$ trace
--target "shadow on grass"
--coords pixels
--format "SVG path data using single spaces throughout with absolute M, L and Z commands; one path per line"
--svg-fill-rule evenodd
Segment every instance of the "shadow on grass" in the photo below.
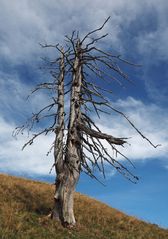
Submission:
M 40 215 L 48 215 L 51 211 L 51 207 L 45 206 L 52 204 L 48 200 L 44 198 L 44 196 L 41 192 L 37 192 L 37 191 L 34 193 L 27 188 L 23 186 L 18 184 L 16 189 L 17 191 L 15 198 L 17 202 L 22 204 L 24 208 L 26 208 L 27 211 L 36 213 Z

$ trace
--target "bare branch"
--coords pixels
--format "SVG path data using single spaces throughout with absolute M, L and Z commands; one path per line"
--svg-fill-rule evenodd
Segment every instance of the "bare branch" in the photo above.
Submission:
M 88 34 L 87 33 L 83 39 L 82 38 L 81 45 L 82 45 L 86 38 L 87 38 L 94 33 L 98 31 L 101 31 L 110 18 L 110 15 L 104 22 L 101 27 L 98 28 L 92 31 L 91 30 Z
M 116 138 L 110 135 L 100 132 L 94 130 L 87 127 L 83 124 L 79 122 L 77 122 L 77 124 L 80 130 L 85 132 L 87 134 L 93 137 L 107 140 L 109 143 L 118 145 L 122 145 L 127 142 L 124 140 L 128 138 Z
M 154 145 L 147 137 L 142 134 L 140 130 L 138 130 L 138 129 L 129 119 L 124 113 L 108 105 L 108 107 L 109 107 L 114 111 L 119 114 L 123 116 L 129 123 L 137 132 L 141 137 L 147 141 L 155 148 L 158 148 L 156 147 L 161 146 L 161 144 Z
M 35 139 L 39 136 L 43 134 L 47 135 L 50 131 L 54 131 L 55 130 L 51 127 L 52 128 L 45 129 L 36 134 L 34 134 L 34 136 L 27 142 L 23 145 L 22 150 L 28 145 L 32 145 Z

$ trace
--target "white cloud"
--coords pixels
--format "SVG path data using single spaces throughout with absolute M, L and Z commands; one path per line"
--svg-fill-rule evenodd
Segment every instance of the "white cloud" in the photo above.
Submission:
M 166 159 L 168 151 L 168 134 L 167 136 L 168 128 L 168 116 L 167 112 L 163 109 L 153 104 L 145 104 L 141 101 L 135 99 L 129 96 L 126 100 L 119 100 L 113 105 L 117 108 L 124 112 L 134 124 L 146 137 L 150 139 L 154 145 L 161 144 L 161 146 L 155 149 L 134 130 L 125 119 L 119 116 L 112 116 L 110 120 L 104 117 L 99 121 L 99 125 L 102 130 L 103 131 L 116 137 L 130 137 L 127 142 L 132 145 L 126 144 L 124 148 L 120 147 L 122 153 L 123 153 L 128 157 L 133 160 L 141 160 L 153 158 L 158 159 L 156 158 Z M 108 145 L 106 145 L 108 147 L 109 151 L 110 149 Z M 118 154 L 119 160 L 121 158 Z
M 1 116 L 3 116 L 9 120 L 13 121 L 13 118 L 19 118 L 26 121 L 26 117 L 31 116 L 29 115 L 33 112 L 34 113 L 49 103 L 49 98 L 45 92 L 43 91 L 39 91 L 38 94 L 35 94 L 27 100 L 26 100 L 29 94 L 30 96 L 31 90 L 35 88 L 35 86 L 33 87 L 29 86 L 21 80 L 17 74 L 8 74 L 0 72 L 0 90 L 1 88 L 0 97 L 0 102 L 1 100 L 0 108 Z
M 131 145 L 126 145 L 124 149 L 121 147 L 121 151 L 132 160 L 146 160 L 151 158 L 160 159 L 167 159 L 168 145 L 168 138 L 167 134 L 168 130 L 168 117 L 167 112 L 155 105 L 146 105 L 142 102 L 130 97 L 123 101 L 119 100 L 115 103 L 115 107 L 125 111 L 128 116 L 141 131 L 155 144 L 162 144 L 162 146 L 155 149 L 139 136 L 128 124 L 125 120 L 118 116 L 111 116 L 111 119 L 106 117 L 96 120 L 102 130 L 107 133 L 117 137 L 132 137 L 128 141 Z M 31 173 L 48 174 L 53 162 L 53 158 L 52 154 L 47 157 L 46 154 L 52 144 L 54 139 L 52 135 L 46 136 L 41 136 L 32 146 L 28 146 L 23 152 L 21 149 L 26 140 L 25 136 L 19 136 L 18 140 L 12 139 L 12 132 L 15 127 L 15 123 L 10 123 L 2 118 L 0 118 L 0 132 L 1 137 L 0 142 L 0 167 L 3 171 L 7 171 L 14 170 L 12 171 Z M 107 170 L 107 178 L 108 178 L 114 175 L 114 171 Z M 108 144 L 104 145 L 110 150 Z M 121 158 L 118 154 L 118 159 L 122 159 Z
M 53 157 L 52 153 L 47 156 L 46 155 L 52 145 L 54 139 L 54 135 L 42 136 L 37 139 L 33 145 L 26 147 L 23 151 L 21 150 L 24 144 L 29 140 L 31 136 L 28 138 L 27 134 L 19 135 L 16 140 L 12 135 L 12 133 L 17 126 L 24 124 L 28 117 L 29 119 L 32 112 L 35 113 L 39 111 L 43 107 L 49 103 L 49 97 L 43 92 L 39 92 L 38 94 L 31 97 L 30 100 L 26 101 L 27 96 L 30 92 L 30 87 L 22 82 L 21 81 L 17 74 L 4 74 L 0 73 L 0 89 L 1 87 L 0 98 L 1 103 L 0 106 L 0 114 L 1 112 L 0 121 L 0 171 L 6 172 L 10 171 L 20 173 L 47 175 L 49 173 L 50 169 L 53 164 Z
M 139 28 L 135 33 L 137 40 L 139 49 L 142 53 L 155 49 L 155 52 L 165 56 L 168 55 L 165 51 L 165 44 L 167 47 L 167 23 L 166 18 L 168 5 L 167 1 L 161 0 L 150 1 L 146 0 L 140 1 L 127 0 L 127 1 L 122 0 L 114 1 L 109 0 L 105 2 L 99 0 L 91 1 L 88 0 L 84 1 L 79 0 L 78 3 L 74 0 L 62 1 L 61 0 L 55 1 L 51 0 L 47 2 L 43 0 L 39 1 L 25 0 L 21 1 L 17 0 L 13 1 L 5 0 L 1 0 L 0 17 L 0 29 L 1 33 L 0 42 L 0 46 L 1 56 L 5 57 L 7 60 L 11 60 L 13 64 L 27 62 L 31 62 L 42 54 L 39 51 L 38 42 L 62 42 L 64 35 L 71 33 L 72 30 L 80 30 L 82 34 L 99 26 L 110 14 L 111 20 L 104 30 L 110 33 L 109 39 L 109 44 L 113 47 L 122 50 L 124 40 L 120 38 L 120 33 L 125 29 L 129 32 L 133 24 L 144 18 L 148 21 L 147 16 L 153 12 L 156 14 L 152 17 L 157 18 L 158 28 L 153 32 L 148 29 L 149 32 L 141 32 Z M 134 38 L 135 36 L 130 37 Z
M 164 0 L 160 2 L 156 1 L 149 1 L 151 8 L 155 14 L 153 15 L 151 19 L 150 18 L 150 14 L 149 16 L 151 27 L 149 30 L 138 36 L 137 41 L 139 50 L 144 57 L 144 60 L 146 57 L 147 56 L 156 60 L 156 59 L 161 60 L 167 60 L 168 58 L 168 44 L 167 40 L 168 36 L 168 23 L 167 25 L 168 19 L 167 15 L 168 7 L 168 2 Z M 151 14 L 152 16 L 152 11 Z
M 142 63 L 143 67 L 142 69 L 143 73 L 142 79 L 144 80 L 148 96 L 153 100 L 158 101 L 162 103 L 166 101 L 167 97 L 167 81 L 165 72 L 156 79 L 153 80 L 152 73 L 152 69 L 157 67 L 155 64 L 161 64 L 168 59 L 168 45 L 167 41 L 168 35 L 168 19 L 167 15 L 168 9 L 168 0 L 143 0 L 139 1 L 131 0 L 104 1 L 98 0 L 91 1 L 87 0 L 83 1 L 70 0 L 66 1 L 58 0 L 42 1 L 34 0 L 24 0 L 20 1 L 0 0 L 1 4 L 0 13 L 0 30 L 1 34 L 0 39 L 0 56 L 1 68 L 4 67 L 3 71 L 8 71 L 8 67 L 14 69 L 16 65 L 25 65 L 37 66 L 41 56 L 49 54 L 52 58 L 56 54 L 53 50 L 49 51 L 40 48 L 38 44 L 40 42 L 54 43 L 58 42 L 63 43 L 65 34 L 71 34 L 72 30 L 80 30 L 81 35 L 85 34 L 89 31 L 101 25 L 108 16 L 112 16 L 102 33 L 106 32 L 110 33 L 106 40 L 106 44 L 102 43 L 104 47 L 108 47 L 113 51 L 119 52 L 136 62 Z M 160 89 L 158 92 L 158 85 L 160 85 Z
M 168 45 L 167 41 L 168 37 L 168 25 L 166 25 L 166 26 L 158 28 L 155 32 L 151 32 L 144 34 L 144 36 L 139 37 L 138 42 L 138 47 L 141 54 L 145 56 L 147 55 L 149 56 L 153 56 L 158 59 L 161 60 L 167 60 L 168 58 Z M 162 23 L 161 21 L 160 24 Z
M 105 177 L 108 181 L 109 180 L 113 177 L 115 176 L 117 171 L 116 170 L 111 168 L 112 167 L 106 167 L 105 170 Z
M 12 136 L 12 132 L 16 126 L 13 124 L 9 123 L 2 118 L 0 118 L 0 130 L 1 134 L 0 143 L 0 169 L 5 172 L 11 171 L 12 172 L 34 174 L 46 175 L 49 174 L 50 169 L 53 163 L 53 159 L 52 155 L 46 156 L 46 154 L 49 150 L 52 144 L 54 139 L 53 136 L 42 136 L 31 146 L 26 147 L 23 151 L 21 149 L 24 144 L 28 139 L 20 136 L 17 140 L 13 137 Z
M 54 135 L 40 136 L 36 141 L 31 147 L 29 146 L 24 149 L 24 151 L 21 150 L 24 144 L 29 140 L 26 134 L 24 136 L 20 135 L 17 140 L 12 136 L 13 130 L 18 126 L 24 124 L 26 120 L 30 117 L 32 112 L 35 113 L 43 107 L 48 104 L 49 100 L 47 96 L 44 92 L 40 92 L 36 95 L 30 98 L 30 100 L 26 101 L 27 96 L 30 92 L 30 87 L 22 82 L 20 80 L 17 74 L 4 74 L 0 73 L 0 86 L 1 90 L 0 95 L 0 102 L 1 100 L 0 111 L 1 115 L 0 120 L 0 170 L 6 172 L 10 171 L 24 173 L 42 174 L 47 175 L 53 163 L 53 159 L 52 155 L 46 156 L 46 154 L 49 150 L 54 140 Z

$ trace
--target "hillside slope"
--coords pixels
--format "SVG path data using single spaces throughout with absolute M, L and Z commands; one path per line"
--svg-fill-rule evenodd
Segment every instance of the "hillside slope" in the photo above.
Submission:
M 130 217 L 106 205 L 78 193 L 75 196 L 75 213 L 77 221 L 77 226 L 75 229 L 69 230 L 62 227 L 59 222 L 53 221 L 46 217 L 52 207 L 52 199 L 54 190 L 54 186 L 47 184 L 0 174 L 0 238 L 3 239 L 67 239 L 74 239 L 94 239 L 98 238 L 105 239 L 160 239 L 168 239 L 168 230 L 161 229 L 157 226 L 140 221 L 133 217 Z

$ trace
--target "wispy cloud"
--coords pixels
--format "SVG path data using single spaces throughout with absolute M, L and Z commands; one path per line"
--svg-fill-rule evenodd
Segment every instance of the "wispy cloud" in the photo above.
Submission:
M 154 104 L 145 104 L 141 101 L 135 99 L 129 96 L 126 100 L 119 100 L 115 103 L 113 103 L 114 106 L 124 112 L 139 130 L 147 137 L 156 145 L 161 143 L 161 146 L 155 149 L 134 130 L 129 124 L 122 116 L 112 115 L 111 118 L 105 117 L 99 120 L 99 125 L 102 130 L 114 136 L 119 137 L 131 137 L 127 140 L 130 145 L 125 145 L 124 149 L 121 146 L 121 152 L 125 154 L 128 157 L 133 160 L 141 160 L 153 158 L 167 158 L 168 146 L 168 138 L 167 134 L 168 130 L 168 116 L 167 112 L 163 109 Z M 107 144 L 106 146 L 110 150 L 109 146 Z M 121 158 L 118 154 L 119 160 Z
M 38 42 L 45 43 L 59 43 L 64 44 L 64 35 L 71 34 L 72 30 L 79 30 L 82 35 L 95 28 L 101 25 L 108 16 L 112 16 L 102 33 L 108 32 L 109 34 L 103 47 L 107 47 L 113 52 L 118 52 L 143 64 L 143 68 L 142 79 L 144 80 L 147 92 L 150 99 L 163 103 L 167 97 L 167 91 L 164 90 L 167 88 L 167 68 L 160 67 L 167 63 L 168 55 L 168 45 L 167 41 L 168 35 L 168 19 L 167 15 L 168 7 L 168 2 L 165 0 L 147 0 L 137 1 L 129 0 L 125 1 L 123 0 L 113 1 L 109 0 L 105 3 L 99 0 L 91 2 L 89 0 L 83 1 L 79 0 L 77 4 L 75 0 L 61 1 L 40 1 L 25 0 L 21 1 L 17 0 L 13 2 L 6 0 L 1 0 L 0 17 L 0 50 L 1 54 L 0 59 L 1 64 L 0 69 L 4 72 L 6 68 L 15 68 L 16 65 L 36 65 L 39 60 L 40 56 L 49 54 L 55 58 L 56 51 L 45 51 L 39 48 Z M 152 73 L 154 68 L 157 68 L 159 63 L 161 77 L 155 77 Z M 159 93 L 157 92 L 158 84 L 160 88 Z
M 29 94 L 30 96 L 31 90 L 35 88 L 35 86 L 32 87 L 25 82 L 21 80 L 17 73 L 16 74 L 0 73 L 0 99 L 1 103 L 0 106 L 0 110 L 1 116 L 2 116 L 10 121 L 16 121 L 18 122 L 26 120 L 26 117 L 30 117 L 31 113 L 34 113 L 40 109 L 48 103 L 50 99 L 44 91 L 38 92 L 38 94 L 34 94 L 33 97 L 27 98 Z
M 45 175 L 49 174 L 50 169 L 53 164 L 53 159 L 51 155 L 47 156 L 46 155 L 52 145 L 54 139 L 53 136 L 41 136 L 31 147 L 27 147 L 23 152 L 21 149 L 24 144 L 28 138 L 19 136 L 17 140 L 11 136 L 14 129 L 17 126 L 13 123 L 9 123 L 7 122 L 2 118 L 0 118 L 0 130 L 1 134 L 0 143 L 0 167 L 1 171 L 5 172 L 12 171 L 10 172 L 26 173 L 30 175 L 32 174 L 36 174 Z
M 43 174 L 47 175 L 53 163 L 53 159 L 50 154 L 47 158 L 46 154 L 49 150 L 54 140 L 54 135 L 44 136 L 40 137 L 35 144 L 32 145 L 32 147 L 28 147 L 23 151 L 21 150 L 24 144 L 29 140 L 26 134 L 24 136 L 20 135 L 16 140 L 12 135 L 12 133 L 16 127 L 23 124 L 30 117 L 32 112 L 34 113 L 42 107 L 46 105 L 49 100 L 46 94 L 42 92 L 32 97 L 26 102 L 26 99 L 30 92 L 31 87 L 26 84 L 22 82 L 17 74 L 4 74 L 6 73 L 0 75 L 0 89 L 1 87 L 0 98 L 1 103 L 0 106 L 0 130 L 1 134 L 0 139 L 0 169 L 5 172 L 10 171 L 24 173 Z
M 107 133 L 118 137 L 131 137 L 128 141 L 131 145 L 126 145 L 124 149 L 121 147 L 121 151 L 132 160 L 144 160 L 152 158 L 167 159 L 168 145 L 168 138 L 167 133 L 168 131 L 167 124 L 168 117 L 166 112 L 162 109 L 155 105 L 146 105 L 142 102 L 129 97 L 126 101 L 118 100 L 114 105 L 124 111 L 139 129 L 155 144 L 162 144 L 162 146 L 155 149 L 153 148 L 134 131 L 124 119 L 119 116 L 112 115 L 110 118 L 103 117 L 99 120 L 96 120 L 102 130 Z M 52 154 L 48 157 L 45 156 L 53 142 L 54 138 L 54 135 L 45 136 L 41 136 L 32 146 L 28 146 L 24 151 L 21 151 L 22 146 L 28 139 L 24 136 L 19 136 L 16 141 L 12 136 L 12 130 L 16 127 L 16 123 L 11 121 L 9 122 L 3 119 L 3 116 L 0 120 L 0 130 L 1 134 L 0 147 L 0 168 L 6 171 L 10 170 L 31 173 L 48 174 L 53 162 L 53 158 Z M 108 178 L 114 175 L 114 171 L 107 168 L 107 176 Z M 110 152 L 109 146 L 105 144 L 109 151 Z M 118 159 L 122 159 L 121 158 L 118 154 Z
M 62 42 L 64 35 L 71 33 L 72 30 L 80 30 L 82 34 L 97 27 L 110 15 L 111 19 L 105 30 L 110 33 L 108 40 L 111 47 L 122 50 L 126 40 L 128 37 L 132 43 L 134 39 L 139 50 L 143 54 L 151 54 L 151 52 L 155 52 L 155 58 L 156 55 L 167 58 L 168 54 L 165 50 L 165 43 L 167 47 L 167 11 L 168 5 L 167 1 L 162 0 L 148 1 L 150 0 L 136 1 L 129 0 L 127 1 L 122 0 L 114 1 L 109 0 L 105 3 L 99 0 L 91 2 L 87 0 L 85 1 L 79 0 L 77 4 L 75 0 L 61 1 L 40 1 L 25 0 L 12 2 L 8 0 L 1 0 L 0 19 L 0 32 L 1 30 L 0 45 L 1 55 L 15 64 L 18 63 L 31 62 L 32 58 L 39 56 L 39 48 L 37 44 L 42 41 L 53 42 Z M 139 24 L 140 28 L 136 28 Z M 125 36 L 121 34 L 123 32 Z

